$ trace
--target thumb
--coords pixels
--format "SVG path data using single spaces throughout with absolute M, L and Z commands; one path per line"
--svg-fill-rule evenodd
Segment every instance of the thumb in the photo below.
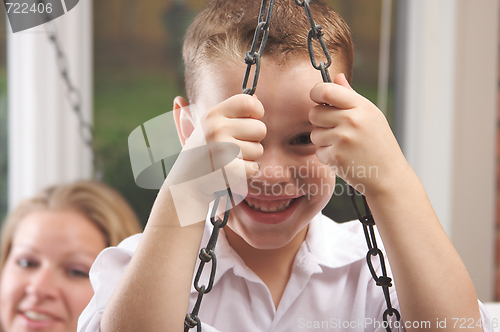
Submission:
M 354 91 L 347 80 L 345 74 L 343 73 L 337 74 L 333 81 L 333 83 L 337 84 Z

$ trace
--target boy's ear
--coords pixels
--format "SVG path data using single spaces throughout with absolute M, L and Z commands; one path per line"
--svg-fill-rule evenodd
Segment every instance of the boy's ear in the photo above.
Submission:
M 174 115 L 174 119 L 181 144 L 184 146 L 186 141 L 190 136 L 194 129 L 194 125 L 191 114 L 189 108 L 189 104 L 183 97 L 177 96 L 174 100 L 174 110 L 173 108 Z

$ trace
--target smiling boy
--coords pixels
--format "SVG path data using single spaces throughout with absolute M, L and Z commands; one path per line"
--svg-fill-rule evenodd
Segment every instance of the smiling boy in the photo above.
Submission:
M 336 224 L 320 213 L 333 193 L 336 169 L 354 187 L 363 189 L 377 224 L 392 270 L 395 286 L 390 289 L 393 304 L 401 313 L 403 323 L 430 322 L 431 329 L 439 330 L 435 322 L 457 318 L 472 319 L 480 330 L 485 311 L 479 306 L 472 283 L 460 259 L 437 220 L 422 185 L 405 159 L 382 113 L 369 101 L 350 88 L 353 51 L 348 28 L 340 17 L 319 0 L 311 3 L 314 16 L 325 32 L 324 38 L 334 58 L 329 71 L 335 83 L 321 83 L 321 75 L 311 66 L 306 47 L 308 21 L 293 1 L 276 1 L 267 48 L 264 53 L 256 98 L 239 93 L 245 66 L 241 60 L 251 44 L 260 4 L 254 1 L 215 1 L 209 3 L 190 27 L 185 42 L 186 87 L 189 102 L 178 96 L 174 102 L 174 112 L 181 144 L 188 144 L 196 129 L 189 106 L 195 103 L 206 142 L 227 142 L 239 145 L 248 180 L 248 194 L 241 196 L 245 200 L 231 209 L 228 223 L 221 234 L 216 250 L 218 264 L 213 289 L 204 298 L 199 315 L 205 331 L 299 331 L 309 327 L 307 322 L 326 322 L 322 329 L 347 329 L 343 321 L 351 331 L 385 330 L 382 324 L 385 301 L 381 288 L 376 286 L 366 265 L 366 246 L 360 222 Z M 157 198 L 144 233 L 126 241 L 117 248 L 103 252 L 94 265 L 91 278 L 97 294 L 80 318 L 79 331 L 181 331 L 186 313 L 196 301 L 197 293 L 190 287 L 201 239 L 206 244 L 212 227 L 208 221 L 181 228 L 168 181 Z M 361 176 L 345 171 L 351 167 L 358 169 L 377 169 L 376 176 Z

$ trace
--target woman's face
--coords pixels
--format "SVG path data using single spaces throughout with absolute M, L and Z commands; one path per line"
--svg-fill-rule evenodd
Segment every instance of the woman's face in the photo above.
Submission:
M 3 269 L 0 281 L 0 317 L 2 326 L 5 332 L 35 331 L 65 332 L 76 331 L 78 317 L 93 296 L 93 291 L 88 276 L 91 265 L 97 256 L 105 247 L 105 240 L 103 234 L 92 222 L 82 215 L 72 210 L 50 211 L 43 210 L 29 213 L 20 223 L 13 237 L 12 247 Z

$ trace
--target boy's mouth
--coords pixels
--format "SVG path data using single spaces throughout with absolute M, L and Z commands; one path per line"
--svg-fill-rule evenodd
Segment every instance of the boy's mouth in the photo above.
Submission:
M 247 196 L 244 201 L 249 207 L 255 211 L 266 213 L 270 213 L 281 212 L 287 209 L 297 198 L 280 199 L 274 200 L 263 200 L 252 197 Z
M 305 196 L 255 196 L 247 195 L 243 201 L 243 203 L 239 205 L 244 213 L 253 220 L 259 223 L 272 225 L 281 223 L 287 220 L 292 216 L 299 205 L 299 203 Z

